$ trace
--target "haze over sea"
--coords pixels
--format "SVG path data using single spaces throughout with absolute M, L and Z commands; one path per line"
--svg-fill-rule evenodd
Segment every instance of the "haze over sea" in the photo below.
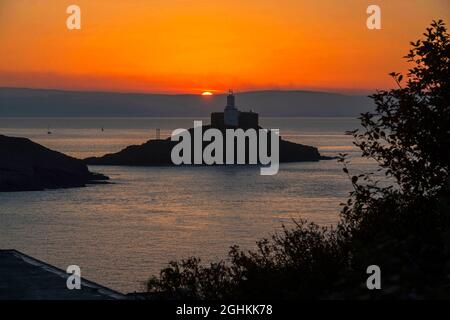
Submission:
M 339 217 L 340 204 L 348 195 L 351 185 L 336 160 L 282 164 L 276 176 L 260 176 L 259 168 L 240 166 L 190 167 L 117 167 L 91 166 L 91 170 L 108 175 L 114 184 L 94 185 L 84 188 L 34 192 L 0 193 L 0 247 L 17 249 L 64 269 L 69 265 L 75 264 L 80 266 L 84 277 L 123 292 L 129 292 L 142 289 L 143 283 L 149 276 L 157 273 L 170 260 L 185 258 L 192 255 L 200 255 L 206 262 L 224 258 L 231 245 L 237 244 L 244 248 L 254 248 L 255 241 L 280 230 L 282 224 L 291 225 L 293 219 L 304 218 L 322 225 L 334 225 Z M 140 144 L 155 136 L 156 128 L 161 128 L 161 137 L 168 137 L 175 128 L 191 128 L 195 119 L 181 118 L 0 118 L 0 134 L 26 137 L 49 148 L 80 158 L 116 152 L 131 144 Z M 261 125 L 266 128 L 279 128 L 283 139 L 318 147 L 322 155 L 334 156 L 341 152 L 348 153 L 352 162 L 351 169 L 354 173 L 373 170 L 375 164 L 362 158 L 345 131 L 358 128 L 359 120 L 352 118 L 261 118 Z M 46 134 L 49 127 L 53 134 Z

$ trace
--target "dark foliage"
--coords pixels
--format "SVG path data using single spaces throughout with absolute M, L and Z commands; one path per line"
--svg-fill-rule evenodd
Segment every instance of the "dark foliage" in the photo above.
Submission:
M 391 73 L 397 85 L 396 89 L 378 92 L 372 96 L 377 107 L 373 114 L 368 113 L 361 116 L 362 130 L 352 132 L 364 157 L 375 158 L 390 184 L 381 183 L 370 173 L 354 176 L 349 175 L 347 158 L 341 154 L 341 160 L 354 188 L 343 208 L 341 222 L 334 228 L 325 228 L 300 220 L 293 229 L 284 228 L 281 234 L 274 235 L 272 239 L 259 241 L 257 251 L 244 252 L 237 247 L 231 248 L 228 260 L 206 266 L 197 258 L 173 262 L 157 276 L 148 281 L 148 290 L 162 292 L 171 298 L 212 299 L 235 298 L 239 299 L 262 298 L 287 299 L 318 298 L 450 298 L 450 189 L 449 185 L 450 135 L 449 69 L 450 55 L 449 36 L 442 21 L 435 21 L 424 35 L 425 39 L 411 43 L 412 49 L 406 57 L 413 64 L 404 83 L 403 74 Z M 369 291 L 366 287 L 366 267 L 374 264 L 380 266 L 382 273 L 382 290 Z

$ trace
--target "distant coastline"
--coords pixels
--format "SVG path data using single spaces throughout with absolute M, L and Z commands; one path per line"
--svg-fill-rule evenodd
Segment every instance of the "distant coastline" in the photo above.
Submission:
M 18 88 L 0 88 L 0 117 L 70 117 L 180 117 L 209 117 L 210 112 L 222 111 L 225 94 L 218 94 L 207 97 L 191 94 L 154 94 L 132 93 L 91 92 Z M 363 95 L 348 95 L 333 93 L 310 91 L 305 91 L 267 90 L 269 91 L 252 91 L 237 93 L 243 111 L 252 110 L 259 113 L 261 117 L 357 117 L 360 113 L 372 110 L 373 104 L 369 98 Z

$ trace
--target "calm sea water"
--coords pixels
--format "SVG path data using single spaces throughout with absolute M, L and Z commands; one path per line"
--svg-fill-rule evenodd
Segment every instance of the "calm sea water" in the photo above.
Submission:
M 280 230 L 281 224 L 292 225 L 292 219 L 304 218 L 323 225 L 335 224 L 339 217 L 340 204 L 347 196 L 351 186 L 335 159 L 321 162 L 281 164 L 279 174 L 274 176 L 260 176 L 258 167 L 177 167 L 147 168 L 92 166 L 90 170 L 107 174 L 115 184 L 90 186 L 86 188 L 34 192 L 0 193 L 0 248 L 14 248 L 65 269 L 70 264 L 80 265 L 84 277 L 123 292 L 140 290 L 144 281 L 172 260 L 199 254 L 206 262 L 224 258 L 231 245 L 237 244 L 246 249 L 254 248 L 255 241 Z M 127 145 L 142 143 L 155 136 L 156 128 L 161 128 L 161 137 L 169 136 L 173 129 L 193 127 L 193 119 L 157 119 L 153 118 L 125 119 L 10 119 L 0 118 L 0 134 L 27 137 L 50 148 L 81 158 L 119 151 Z M 349 136 L 343 133 L 358 127 L 358 120 L 346 118 L 268 118 L 260 120 L 265 128 L 279 128 L 282 136 L 288 140 L 318 147 L 323 155 L 336 155 L 340 152 L 350 153 L 352 169 L 355 173 L 374 169 L 374 164 L 360 157 Z M 48 126 L 53 134 L 47 135 Z

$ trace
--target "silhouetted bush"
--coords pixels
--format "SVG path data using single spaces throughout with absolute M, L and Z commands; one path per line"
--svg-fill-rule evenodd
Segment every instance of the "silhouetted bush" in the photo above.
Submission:
M 353 190 L 343 208 L 339 224 L 334 228 L 326 228 L 301 220 L 292 229 L 284 228 L 282 233 L 258 242 L 257 250 L 245 252 L 236 247 L 231 248 L 228 260 L 204 266 L 197 257 L 172 263 L 157 276 L 148 281 L 148 291 L 164 292 L 167 298 L 216 299 L 240 299 L 263 298 L 283 299 L 326 298 L 447 298 L 450 291 L 450 190 L 449 182 L 450 138 L 449 68 L 450 58 L 449 36 L 442 21 L 434 21 L 421 40 L 411 43 L 412 48 L 406 58 L 414 64 L 406 76 L 406 84 L 402 86 L 404 75 L 391 73 L 398 88 L 379 92 L 371 96 L 376 104 L 376 112 L 364 114 L 360 117 L 363 130 L 353 131 L 355 143 L 362 151 L 363 156 L 375 159 L 391 184 L 385 186 L 370 173 L 353 176 L 349 174 L 347 158 L 342 154 L 340 160 L 353 185 Z M 370 265 L 379 265 L 382 273 L 382 290 L 369 291 L 366 286 L 366 268 Z

